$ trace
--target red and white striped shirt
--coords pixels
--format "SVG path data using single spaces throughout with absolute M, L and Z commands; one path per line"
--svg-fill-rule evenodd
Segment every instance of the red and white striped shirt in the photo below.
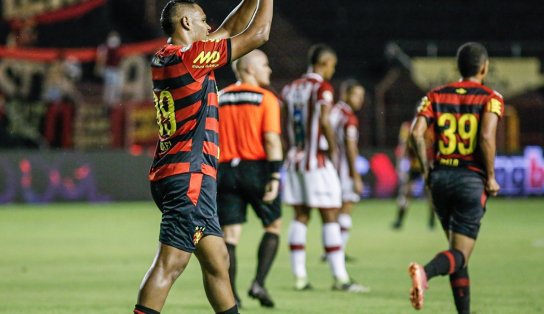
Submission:
M 327 141 L 322 132 L 320 121 L 322 110 L 322 106 L 333 106 L 333 87 L 318 74 L 314 73 L 308 73 L 291 83 L 285 86 L 282 91 L 282 97 L 287 111 L 286 132 L 288 137 L 290 148 L 286 160 L 286 167 L 290 170 L 312 170 L 318 168 L 324 167 L 328 145 Z
M 357 142 L 359 137 L 358 126 L 358 119 L 350 106 L 346 102 L 340 101 L 334 105 L 331 111 L 330 116 L 331 125 L 336 137 L 336 141 L 338 149 L 338 158 L 336 161 L 335 166 L 340 176 L 344 176 L 349 177 L 349 166 L 347 156 L 347 150 L 346 141 L 351 140 Z

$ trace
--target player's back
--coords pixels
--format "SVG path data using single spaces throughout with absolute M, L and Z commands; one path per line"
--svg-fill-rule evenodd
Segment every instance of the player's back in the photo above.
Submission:
M 306 163 L 306 168 L 313 168 L 322 166 L 325 152 L 328 148 L 328 144 L 322 133 L 320 121 L 321 115 L 321 106 L 324 105 L 332 106 L 333 96 L 333 87 L 319 75 L 314 73 L 308 73 L 283 88 L 282 96 L 287 112 L 287 135 L 291 151 L 303 152 Z
M 226 39 L 219 41 L 204 41 L 196 42 L 188 47 L 184 47 L 168 44 L 154 55 L 151 64 L 153 83 L 153 93 L 159 129 L 159 139 L 149 177 L 151 181 L 159 180 L 168 176 L 184 173 L 198 172 L 215 177 L 217 168 L 218 150 L 218 104 L 214 70 L 228 62 L 228 44 Z
M 227 162 L 238 158 L 244 160 L 265 160 L 267 155 L 264 149 L 264 132 L 271 132 L 280 133 L 279 106 L 277 99 L 272 92 L 261 87 L 243 83 L 239 83 L 228 86 L 221 91 L 219 99 L 219 113 L 221 117 L 221 123 L 219 127 L 221 156 L 220 157 L 220 162 Z
M 465 168 L 485 175 L 485 169 L 479 148 L 479 135 L 482 116 L 485 111 L 493 112 L 502 117 L 503 103 L 502 96 L 489 88 L 479 83 L 470 81 L 460 81 L 433 89 L 423 101 L 418 114 L 428 117 L 432 117 L 434 123 L 433 128 L 435 135 L 435 167 L 454 167 Z

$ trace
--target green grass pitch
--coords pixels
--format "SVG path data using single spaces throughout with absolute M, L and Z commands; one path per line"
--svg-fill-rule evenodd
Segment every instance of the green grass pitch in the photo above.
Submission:
M 0 313 L 20 314 L 49 313 L 131 313 L 139 285 L 155 254 L 160 215 L 151 202 L 132 203 L 25 205 L 1 205 L 0 213 Z M 396 232 L 390 229 L 396 204 L 391 200 L 363 200 L 354 211 L 354 226 L 348 248 L 349 254 L 357 258 L 357 262 L 348 264 L 348 271 L 354 279 L 373 288 L 370 294 L 349 294 L 331 291 L 332 280 L 327 264 L 320 262 L 321 247 L 320 224 L 318 213 L 314 211 L 308 235 L 307 266 L 314 291 L 293 292 L 286 233 L 293 210 L 284 206 L 284 224 L 280 251 L 266 285 L 277 304 L 276 310 L 262 309 L 257 302 L 246 297 L 246 291 L 255 271 L 256 249 L 261 236 L 261 226 L 252 213 L 244 231 L 242 241 L 238 249 L 238 288 L 243 298 L 243 313 L 412 313 L 408 298 L 409 280 L 406 269 L 410 261 L 426 262 L 438 252 L 448 247 L 440 230 L 430 231 L 426 225 L 427 212 L 423 201 L 415 201 L 411 207 L 403 230 Z M 491 199 L 470 266 L 472 301 L 472 310 L 476 313 L 544 313 L 544 198 L 504 199 Z M 213 313 L 204 295 L 198 261 L 193 257 L 189 266 L 176 283 L 167 300 L 163 313 Z M 439 277 L 431 281 L 422 313 L 455 313 L 447 277 Z

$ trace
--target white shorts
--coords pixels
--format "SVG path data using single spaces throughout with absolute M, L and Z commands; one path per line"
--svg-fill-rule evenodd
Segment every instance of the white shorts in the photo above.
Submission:
M 331 162 L 327 160 L 325 163 L 325 167 L 307 171 L 287 170 L 284 178 L 283 201 L 289 205 L 304 205 L 313 208 L 340 208 L 342 204 L 340 181 L 336 171 Z

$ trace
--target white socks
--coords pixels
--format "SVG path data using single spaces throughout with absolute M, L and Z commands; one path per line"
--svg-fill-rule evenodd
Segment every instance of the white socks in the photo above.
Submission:
M 342 238 L 340 230 L 340 225 L 337 223 L 324 223 L 322 231 L 323 239 L 323 243 L 331 271 L 336 279 L 341 282 L 345 282 L 349 281 L 349 276 L 346 269 L 345 262 L 345 258 L 344 251 L 342 247 Z
M 338 224 L 339 222 L 342 238 L 342 246 L 345 252 L 345 249 L 349 238 L 349 234 L 350 230 L 352 227 L 352 220 L 351 215 L 343 213 L 340 213 L 338 217 Z
M 307 226 L 304 224 L 296 220 L 293 220 L 290 225 L 289 230 L 288 239 L 290 247 L 290 251 L 291 265 L 292 271 L 295 277 L 300 278 L 307 278 L 307 274 L 305 262 L 306 262 L 306 253 L 305 249 L 307 233 Z

